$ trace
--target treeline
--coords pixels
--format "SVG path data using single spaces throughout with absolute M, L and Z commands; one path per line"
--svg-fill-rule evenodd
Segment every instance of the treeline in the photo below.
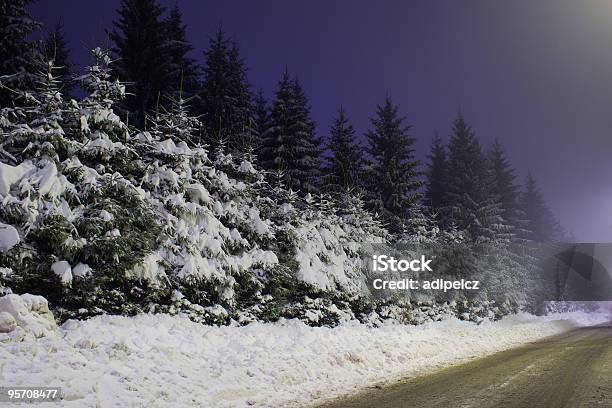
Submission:
M 118 19 L 108 33 L 113 45 L 111 52 L 115 59 L 113 75 L 127 84 L 127 98 L 118 105 L 120 116 L 128 125 L 145 130 L 151 127 L 152 118 L 167 110 L 178 100 L 184 101 L 189 113 L 202 121 L 192 142 L 235 154 L 250 154 L 270 173 L 270 178 L 301 194 L 314 194 L 347 191 L 363 196 L 368 209 L 379 217 L 393 234 L 409 233 L 425 223 L 433 222 L 441 228 L 464 231 L 474 238 L 517 238 L 539 241 L 550 241 L 562 238 L 562 232 L 531 176 L 527 177 L 522 192 L 500 142 L 496 142 L 490 152 L 484 153 L 477 137 L 460 113 L 454 122 L 446 146 L 438 136 L 433 140 L 428 163 L 424 172 L 415 157 L 414 142 L 410 127 L 389 95 L 378 105 L 364 138 L 358 138 L 345 109 L 340 108 L 326 137 L 319 137 L 310 114 L 309 100 L 298 77 L 285 70 L 279 81 L 272 101 L 266 101 L 261 91 L 254 93 L 247 77 L 247 67 L 237 43 L 220 28 L 210 39 L 202 67 L 190 56 L 194 50 L 186 39 L 186 31 L 179 6 L 167 11 L 154 0 L 123 0 L 118 11 Z M 25 0 L 2 2 L 1 72 L 4 80 L 0 100 L 3 106 L 12 106 L 16 95 L 12 90 L 33 89 L 33 77 L 44 61 L 52 59 L 57 69 L 56 75 L 64 95 L 70 95 L 75 89 L 68 49 L 61 26 L 56 27 L 41 44 L 27 41 L 28 36 L 41 27 L 28 16 Z
M 369 323 L 391 318 L 414 323 L 438 318 L 438 309 L 472 321 L 530 307 L 548 288 L 537 283 L 536 265 L 509 245 L 515 241 L 556 241 L 563 234 L 531 176 L 521 188 L 499 142 L 487 152 L 461 114 L 454 120 L 447 143 L 434 137 L 427 164 L 418 161 L 411 127 L 389 95 L 377 105 L 366 134 L 358 136 L 345 109 L 340 107 L 328 134 L 320 138 L 311 116 L 308 98 L 299 78 L 284 70 L 271 102 L 252 90 L 238 45 L 219 28 L 206 48 L 202 67 L 191 57 L 179 8 L 166 11 L 153 0 L 124 0 L 109 35 L 115 47 L 109 50 L 94 49 L 94 62 L 75 78 L 62 28 L 56 26 L 44 41 L 29 40 L 40 27 L 27 13 L 27 0 L 0 1 L 0 219 L 0 292 L 34 293 L 46 296 L 60 319 L 107 313 L 130 314 L 148 311 L 189 314 L 193 319 L 212 324 L 297 317 L 313 324 L 334 324 L 353 317 Z M 407 297 L 378 300 L 371 294 L 364 244 L 415 244 L 451 250 L 445 277 L 476 276 L 486 289 L 475 294 L 456 293 L 452 302 L 432 296 L 425 302 Z

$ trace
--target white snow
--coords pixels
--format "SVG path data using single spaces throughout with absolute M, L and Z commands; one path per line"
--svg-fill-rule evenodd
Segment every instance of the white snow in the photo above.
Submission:
M 51 265 L 51 269 L 61 280 L 62 284 L 67 285 L 71 285 L 73 276 L 71 265 L 66 261 L 57 261 Z
M 13 247 L 20 242 L 20 238 L 18 232 L 13 226 L 1 223 L 0 224 L 0 253 L 9 251 Z
M 151 253 L 144 258 L 142 262 L 134 266 L 132 270 L 128 271 L 128 274 L 142 280 L 142 279 L 152 281 L 150 282 L 157 283 L 163 279 L 167 279 L 165 269 L 161 264 L 162 258 L 156 253 Z
M 248 161 L 242 161 L 238 169 L 238 171 L 242 173 L 254 174 L 257 172 L 256 171 L 252 164 Z
M 88 264 L 78 263 L 72 270 L 73 275 L 79 277 L 84 277 L 88 275 L 92 270 L 89 266 Z
M 15 294 L 8 294 L 0 298 L 0 347 L 4 350 L 7 346 L 6 341 L 29 341 L 33 344 L 38 344 L 35 339 L 39 337 L 51 337 L 57 333 L 57 326 L 54 320 L 53 316 L 49 310 L 47 301 L 44 297 L 26 294 L 20 296 Z M 3 353 L 0 363 L 6 357 Z M 3 372 L 0 378 L 6 378 Z
M 271 324 L 255 323 L 242 327 L 212 327 L 194 323 L 184 317 L 164 315 L 140 315 L 135 317 L 101 316 L 85 321 L 68 321 L 60 329 L 60 335 L 41 338 L 28 337 L 19 342 L 0 340 L 0 378 L 15 386 L 46 384 L 62 387 L 67 398 L 58 406 L 73 407 L 91 406 L 152 407 L 295 407 L 316 405 L 325 399 L 353 392 L 367 385 L 423 373 L 438 367 L 468 360 L 562 332 L 577 326 L 608 320 L 609 315 L 599 314 L 571 313 L 539 318 L 528 315 L 511 316 L 498 322 L 486 321 L 479 325 L 454 319 L 418 326 L 391 325 L 378 328 L 352 323 L 333 328 L 313 328 L 293 320 Z
M 25 174 L 33 169 L 33 164 L 29 161 L 24 162 L 17 166 L 11 166 L 4 163 L 0 163 L 0 196 L 6 196 L 9 192 L 13 185 L 23 178 Z

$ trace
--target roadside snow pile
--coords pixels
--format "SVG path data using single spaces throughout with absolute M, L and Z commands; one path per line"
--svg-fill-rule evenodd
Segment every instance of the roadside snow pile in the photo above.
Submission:
M 27 294 L 21 295 L 9 294 L 0 298 L 0 342 L 23 340 L 26 336 L 41 337 L 53 335 L 57 333 L 57 326 L 52 314 L 49 310 L 47 301 L 44 297 Z
M 69 320 L 60 329 L 62 336 L 42 339 L 27 338 L 23 341 L 0 345 L 0 378 L 14 385 L 49 384 L 62 387 L 66 397 L 61 406 L 70 407 L 94 406 L 149 407 L 290 407 L 314 405 L 328 398 L 352 392 L 364 386 L 425 372 L 434 368 L 468 360 L 562 332 L 580 325 L 593 324 L 607 320 L 607 315 L 575 312 L 540 318 L 528 315 L 518 315 L 495 322 L 486 321 L 479 325 L 454 319 L 418 326 L 390 325 L 375 329 L 354 323 L 341 325 L 336 328 L 310 327 L 296 320 L 287 320 L 274 324 L 254 323 L 240 327 L 213 327 L 197 324 L 183 317 L 163 315 L 139 315 L 135 317 L 99 316 L 86 321 Z

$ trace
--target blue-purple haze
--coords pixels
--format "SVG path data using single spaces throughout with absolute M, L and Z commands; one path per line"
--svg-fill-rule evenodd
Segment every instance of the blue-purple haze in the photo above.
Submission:
M 388 91 L 413 126 L 412 133 L 418 140 L 418 153 L 424 160 L 434 131 L 447 139 L 452 121 L 460 109 L 487 149 L 496 138 L 501 141 L 522 179 L 528 170 L 534 174 L 551 205 L 563 224 L 580 241 L 612 242 L 612 2 L 561 0 L 496 2 L 486 1 L 238 1 L 173 1 L 161 1 L 167 8 L 178 4 L 183 12 L 189 38 L 196 50 L 193 56 L 200 60 L 209 38 L 221 22 L 227 32 L 237 40 L 249 67 L 249 79 L 255 88 L 261 88 L 270 97 L 285 66 L 301 78 L 309 96 L 319 135 L 326 135 L 332 117 L 342 103 L 360 134 L 366 129 L 376 105 Z M 111 27 L 120 1 L 40 0 L 31 7 L 33 15 L 50 27 L 62 21 L 77 65 L 89 63 L 89 49 L 99 45 L 109 46 L 104 30 Z

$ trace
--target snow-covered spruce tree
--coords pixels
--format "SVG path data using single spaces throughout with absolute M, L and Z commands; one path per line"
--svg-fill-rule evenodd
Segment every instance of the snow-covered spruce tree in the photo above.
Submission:
M 28 36 L 40 27 L 39 23 L 32 19 L 27 11 L 26 6 L 31 0 L 0 0 L 0 108 L 12 106 L 16 101 L 19 92 L 33 91 L 36 87 L 37 77 L 38 72 L 45 69 L 43 62 L 36 44 L 28 41 Z
M 418 164 L 414 157 L 414 145 L 415 139 L 408 134 L 409 126 L 404 125 L 405 118 L 398 116 L 398 108 L 391 100 L 390 96 L 386 95 L 382 105 L 378 105 L 376 115 L 371 121 L 373 128 L 366 133 L 368 144 L 367 150 L 372 160 L 367 176 L 368 205 L 370 209 L 380 215 L 391 232 L 398 233 L 406 232 L 413 228 L 412 221 L 414 217 L 413 211 L 419 199 L 419 195 L 417 191 L 421 184 L 418 178 L 420 174 L 417 169 Z
M 169 97 L 169 103 L 166 102 L 167 108 L 163 107 L 150 120 L 152 124 L 151 129 L 151 133 L 165 139 L 170 139 L 177 145 L 183 142 L 190 146 L 195 147 L 199 142 L 199 133 L 201 129 L 201 122 L 196 118 L 190 114 L 190 110 L 189 101 L 183 98 L 182 93 L 179 91 L 176 97 Z
M 24 105 L 2 109 L 0 119 L 1 139 L 0 150 L 0 222 L 3 228 L 3 235 L 9 232 L 13 234 L 18 233 L 17 242 L 13 240 L 11 248 L 5 247 L 0 256 L 1 267 L 9 268 L 10 273 L 5 276 L 5 285 L 19 291 L 46 292 L 54 299 L 62 293 L 60 280 L 51 269 L 54 252 L 69 250 L 63 246 L 73 226 L 65 217 L 70 210 L 69 202 L 75 201 L 76 189 L 58 170 L 59 163 L 67 157 L 73 149 L 71 142 L 67 139 L 61 126 L 64 104 L 53 75 L 53 64 L 49 63 L 46 71 L 37 73 L 37 90 L 32 92 L 15 91 L 19 96 L 18 101 Z
M 343 108 L 341 107 L 330 130 L 330 136 L 327 143 L 327 147 L 332 154 L 327 158 L 327 163 L 324 180 L 325 187 L 329 190 L 349 190 L 361 186 L 361 180 L 364 174 L 364 161 L 361 148 L 355 137 L 355 130 L 347 117 Z
M 80 102 L 71 102 L 69 120 L 64 127 L 71 132 L 71 140 L 77 140 L 80 144 L 71 157 L 62 163 L 62 171 L 75 186 L 80 206 L 72 212 L 78 214 L 72 221 L 76 235 L 73 239 L 78 242 L 73 252 L 63 260 L 73 267 L 74 280 L 59 304 L 65 309 L 64 318 L 78 314 L 116 313 L 135 313 L 144 309 L 150 301 L 155 300 L 158 295 L 150 286 L 144 271 L 148 256 L 155 250 L 160 230 L 157 214 L 147 201 L 145 192 L 131 181 L 144 172 L 144 164 L 139 144 L 130 134 L 127 126 L 120 119 L 114 111 L 115 104 L 125 97 L 125 88 L 123 84 L 111 79 L 110 56 L 98 48 L 93 51 L 95 62 L 80 79 L 83 87 L 90 94 Z
M 299 197 L 284 185 L 283 174 L 276 174 L 277 182 L 268 195 L 275 200 L 270 219 L 274 222 L 276 234 L 272 247 L 278 255 L 280 264 L 264 288 L 264 294 L 272 296 L 266 306 L 266 311 L 272 315 L 299 318 L 312 325 L 334 325 L 341 321 L 355 317 L 353 309 L 357 311 L 357 317 L 361 317 L 360 309 L 369 293 L 365 281 L 362 247 L 363 243 L 382 242 L 388 233 L 364 210 L 362 201 L 355 195 L 342 197 L 348 202 L 342 203 L 342 209 L 336 206 L 336 201 L 325 195 Z
M 112 111 L 113 101 L 124 94 L 123 85 L 109 81 L 108 56 L 96 49 L 97 62 L 82 79 L 90 95 L 80 104 L 75 101 L 64 103 L 53 76 L 52 62 L 42 78 L 39 90 L 29 96 L 27 107 L 17 109 L 19 113 L 13 122 L 3 121 L 3 139 L 14 163 L 3 165 L 2 178 L 5 185 L 1 218 L 16 227 L 22 239 L 16 250 L 24 251 L 12 265 L 13 272 L 6 281 L 15 291 L 41 294 L 48 298 L 60 319 L 102 313 L 136 313 L 155 296 L 132 270 L 155 248 L 158 233 L 157 218 L 144 199 L 143 193 L 121 174 L 137 170 L 137 159 L 126 143 L 130 142 L 126 127 Z
M 273 252 L 264 249 L 274 238 L 271 222 L 263 217 L 260 211 L 261 196 L 258 191 L 264 176 L 246 157 L 235 157 L 225 152 L 222 144 L 217 146 L 212 161 L 205 146 L 190 146 L 186 142 L 194 139 L 192 132 L 199 127 L 196 119 L 187 115 L 189 109 L 180 101 L 149 120 L 152 125 L 149 131 L 140 133 L 136 137 L 147 152 L 143 157 L 147 167 L 138 184 L 146 191 L 148 200 L 158 210 L 163 228 L 161 247 L 150 257 L 151 262 L 161 262 L 170 286 L 176 290 L 169 305 L 159 305 L 157 310 L 173 313 L 185 312 L 195 320 L 210 323 L 228 323 L 231 317 L 238 319 L 238 310 L 255 301 L 267 272 L 277 264 L 277 257 Z

